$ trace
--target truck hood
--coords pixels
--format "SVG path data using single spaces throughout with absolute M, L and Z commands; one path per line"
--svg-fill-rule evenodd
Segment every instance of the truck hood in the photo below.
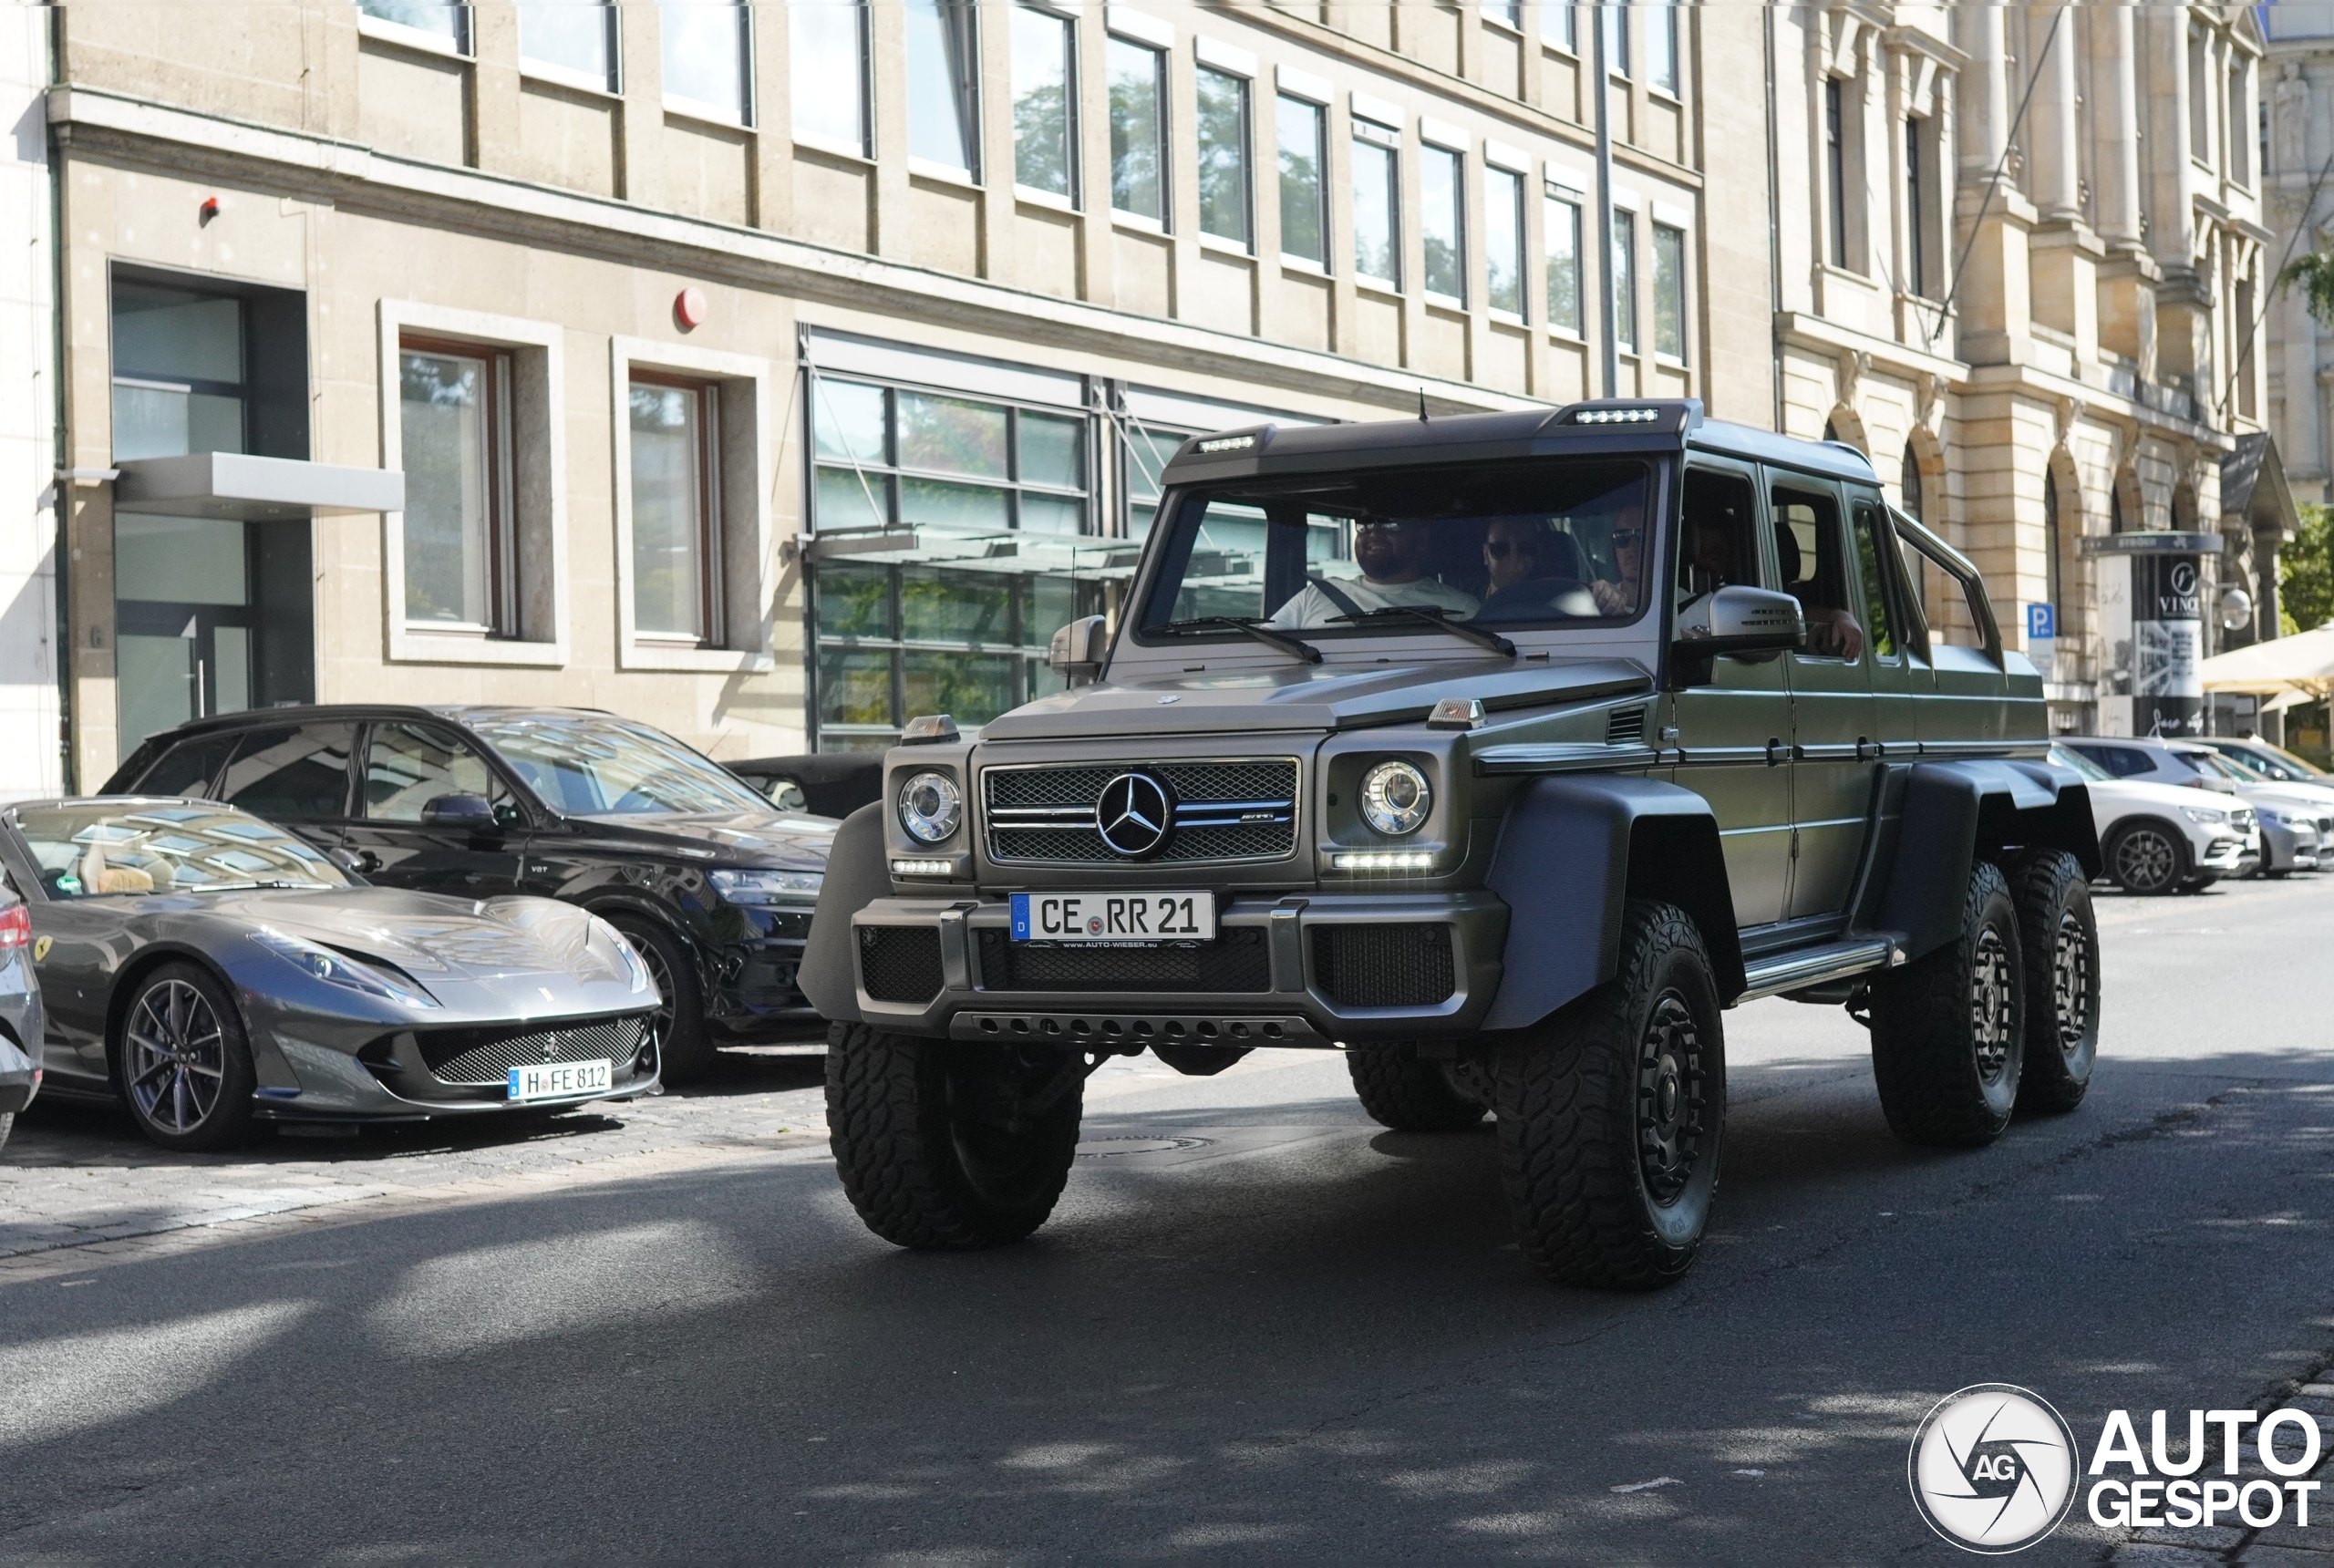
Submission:
M 1446 657 L 1404 665 L 1306 665 L 1105 683 L 1039 698 L 985 725 L 982 740 L 1027 740 L 1269 730 L 1340 730 L 1420 720 L 1444 697 L 1481 700 L 1487 709 L 1557 706 L 1650 690 L 1652 678 L 1643 667 L 1624 659 L 1565 662 L 1495 658 L 1455 664 Z

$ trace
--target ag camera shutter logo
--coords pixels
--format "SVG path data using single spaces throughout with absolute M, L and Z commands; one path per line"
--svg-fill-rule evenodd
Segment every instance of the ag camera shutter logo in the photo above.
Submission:
M 1948 1542 L 1978 1554 L 2006 1554 L 2028 1548 L 2050 1535 L 2066 1517 L 2074 1500 L 2079 1462 L 2071 1429 L 2052 1406 L 2029 1390 L 2012 1385 L 1983 1384 L 1963 1388 L 1941 1400 L 1925 1418 L 1911 1444 L 1907 1473 L 1914 1501 L 1924 1521 Z

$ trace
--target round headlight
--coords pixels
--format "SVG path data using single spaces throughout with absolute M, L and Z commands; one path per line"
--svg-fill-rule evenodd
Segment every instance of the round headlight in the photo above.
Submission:
M 1361 790 L 1362 811 L 1368 823 L 1379 832 L 1398 836 L 1412 832 L 1424 822 L 1431 806 L 1431 794 L 1428 780 L 1419 769 L 1408 762 L 1394 760 L 1377 764 L 1365 775 Z
M 927 770 L 910 777 L 901 788 L 897 801 L 898 820 L 909 834 L 923 843 L 938 843 L 955 833 L 962 817 L 962 796 L 956 782 L 946 774 Z

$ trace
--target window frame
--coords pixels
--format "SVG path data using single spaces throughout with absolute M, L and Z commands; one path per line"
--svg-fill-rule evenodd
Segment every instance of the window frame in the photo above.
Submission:
M 935 161 L 914 152 L 919 99 L 911 87 L 908 96 L 908 163 L 911 172 L 976 185 L 983 184 L 985 143 L 980 16 L 973 0 L 929 0 L 941 30 L 944 49 L 947 47 L 955 32 L 955 59 L 942 62 L 949 77 L 950 108 L 955 117 L 964 159 L 962 166 Z M 903 61 L 912 76 L 914 67 L 914 33 L 910 31 L 902 49 Z
M 669 90 L 670 71 L 661 71 L 659 87 L 663 108 L 669 112 L 715 124 L 750 129 L 757 125 L 756 34 L 753 5 L 749 0 L 725 0 L 736 13 L 734 20 L 738 35 L 738 102 L 735 109 Z M 666 29 L 676 6 L 707 5 L 713 0 L 658 0 L 660 62 L 667 57 Z
M 372 11 L 363 0 L 356 0 L 356 17 L 359 37 L 370 37 L 387 44 L 460 59 L 474 59 L 476 29 L 472 6 L 465 0 L 458 0 L 442 7 L 454 16 L 457 25 L 452 36 L 440 35 Z
M 691 634 L 639 627 L 639 569 L 636 499 L 632 503 L 635 526 L 626 532 L 634 569 L 630 589 L 634 613 L 633 640 L 695 648 L 722 645 L 726 638 L 722 608 L 722 559 L 725 542 L 721 507 L 719 387 L 705 378 L 634 364 L 625 377 L 627 426 L 629 430 L 629 396 L 635 386 L 685 392 L 696 405 L 696 544 L 698 554 L 697 588 L 698 633 Z M 629 493 L 636 482 L 637 453 L 627 440 L 626 462 L 620 481 Z
M 872 19 L 869 0 L 821 0 L 821 5 L 839 11 L 847 5 L 853 24 L 856 54 L 854 77 L 857 133 L 855 139 L 838 139 L 823 130 L 806 129 L 797 117 L 798 107 L 809 100 L 794 88 L 812 51 L 801 47 L 795 27 L 795 18 L 814 14 L 821 6 L 807 5 L 798 3 L 789 6 L 787 39 L 790 95 L 788 134 L 796 145 L 864 160 L 872 158 L 873 108 L 872 73 Z
M 405 619 L 403 511 L 382 513 L 382 612 L 388 662 L 561 668 L 570 662 L 573 625 L 570 604 L 564 354 L 567 333 L 562 325 L 405 300 L 383 299 L 377 308 L 377 360 L 382 467 L 401 470 L 403 466 L 400 339 L 407 335 L 470 344 L 471 352 L 498 348 L 512 355 L 512 522 L 518 543 L 517 583 L 521 624 L 517 635 L 501 638 L 438 632 Z
M 1202 153 L 1196 166 L 1199 234 L 1204 239 L 1253 254 L 1256 244 L 1255 81 L 1251 77 L 1203 61 L 1194 65 L 1194 148 Z M 1230 236 L 1209 227 L 1208 178 L 1203 134 L 1206 118 L 1199 109 L 1203 78 L 1211 77 L 1232 87 L 1237 99 L 1237 203 L 1242 233 Z
M 1350 203 L 1355 282 L 1398 296 L 1405 292 L 1402 141 L 1400 130 L 1356 115 L 1350 119 L 1349 184 L 1357 199 L 1360 189 L 1358 164 L 1350 155 L 1363 146 L 1385 156 L 1388 222 L 1386 250 L 1391 278 L 1380 277 L 1368 271 L 1363 263 L 1360 238 L 1361 206 L 1358 199 Z
M 621 7 L 614 0 L 521 0 L 516 8 L 519 71 L 522 77 L 532 77 L 586 92 L 611 97 L 620 96 L 624 90 Z M 564 6 L 578 7 L 595 6 L 602 14 L 606 67 L 600 76 L 557 62 L 529 57 L 525 51 L 526 15 L 529 10 L 549 10 Z
M 1327 275 L 1331 273 L 1334 251 L 1330 171 L 1328 166 L 1328 108 L 1317 102 L 1278 89 L 1275 95 L 1274 177 L 1279 207 L 1279 256 L 1284 265 L 1292 263 Z M 1288 108 L 1292 104 L 1301 108 L 1312 125 L 1312 187 L 1313 227 L 1321 254 L 1314 257 L 1287 250 L 1289 183 L 1283 170 L 1282 160 L 1286 152 Z
M 1585 342 L 1586 316 L 1584 221 L 1586 201 L 1585 194 L 1551 179 L 1543 181 L 1543 286 L 1546 300 L 1546 324 L 1550 331 L 1565 334 L 1573 340 Z M 1553 204 L 1569 210 L 1569 253 L 1572 269 L 1572 285 L 1568 309 L 1560 312 L 1549 271 L 1555 259 L 1555 248 L 1549 237 L 1555 232 L 1549 224 L 1548 210 Z
M 1613 328 L 1616 352 L 1634 357 L 1640 356 L 1643 322 L 1639 319 L 1637 296 L 1640 267 L 1637 234 L 1638 214 L 1633 209 L 1616 206 L 1614 210 L 1612 254 L 1606 258 L 1607 284 L 1614 302 Z
M 1078 15 L 1030 0 L 1012 0 L 1007 21 L 1007 86 L 1014 149 L 1014 191 L 1017 198 L 1048 205 L 1062 205 L 1074 211 L 1082 210 L 1081 170 L 1081 84 Z M 1058 27 L 1062 46 L 1061 83 L 1063 99 L 1062 153 L 1065 191 L 1058 192 L 1022 181 L 1022 141 L 1018 119 L 1024 87 L 1013 69 L 1020 56 L 1012 34 L 1025 15 Z
M 1537 37 L 1541 45 L 1556 48 L 1567 55 L 1578 57 L 1578 26 L 1575 7 L 1570 4 L 1543 4 L 1537 7 L 1539 14 Z M 1561 16 L 1561 22 L 1557 31 L 1550 32 L 1550 18 Z
M 1484 159 L 1482 170 L 1484 288 L 1485 309 L 1495 318 L 1523 324 L 1530 321 L 1529 252 L 1526 173 Z M 1513 306 L 1500 304 L 1492 268 L 1499 256 L 1499 228 L 1493 214 L 1504 211 L 1513 226 L 1513 243 L 1505 259 L 1513 273 Z M 1503 202 L 1494 196 L 1494 190 L 1501 181 L 1506 181 L 1510 200 Z
M 1420 294 L 1427 301 L 1462 312 L 1469 307 L 1471 300 L 1471 252 L 1467 202 L 1469 157 L 1465 151 L 1430 139 L 1421 143 L 1419 150 L 1421 254 Z M 1438 159 L 1448 160 L 1450 233 L 1448 240 L 1451 268 L 1457 285 L 1455 292 L 1435 288 L 1432 280 L 1435 269 L 1426 248 L 1437 237 L 1430 232 L 1430 221 L 1443 216 L 1441 201 L 1430 201 L 1428 171 Z
M 1847 166 L 1845 81 L 1842 77 L 1829 74 L 1822 79 L 1822 126 L 1825 176 L 1825 262 L 1840 271 L 1850 271 L 1847 211 L 1848 173 Z
M 480 362 L 486 366 L 484 428 L 489 481 L 485 487 L 488 619 L 483 624 L 408 620 L 407 628 L 435 635 L 470 635 L 496 641 L 514 640 L 518 624 L 517 591 L 519 566 L 515 522 L 516 490 L 512 459 L 515 445 L 511 419 L 513 367 L 511 351 L 498 346 L 415 332 L 400 333 L 398 344 L 400 387 L 405 356 L 443 356 Z M 403 399 L 399 398 L 398 418 L 402 430 Z
M 1170 49 L 1155 42 L 1117 31 L 1106 30 L 1104 40 L 1104 99 L 1110 140 L 1109 211 L 1112 222 L 1163 234 L 1172 232 L 1174 201 L 1171 172 L 1173 147 L 1171 108 L 1172 75 L 1169 67 Z M 1152 95 L 1153 108 L 1151 149 L 1154 161 L 1153 181 L 1159 211 L 1156 216 L 1120 205 L 1122 155 L 1119 145 L 1120 119 L 1114 91 L 1119 76 L 1116 55 L 1119 50 L 1137 50 L 1150 57 L 1152 79 Z
M 1651 221 L 1653 333 L 1652 353 L 1658 361 L 1682 366 L 1691 364 L 1690 297 L 1691 257 L 1687 226 L 1655 216 Z M 1678 341 L 1674 349 L 1663 345 L 1665 299 L 1663 254 L 1665 235 L 1675 242 L 1676 254 L 1669 282 L 1674 287 L 1674 317 Z
M 1639 0 L 1640 6 L 1657 14 L 1647 20 L 1647 83 L 1648 89 L 1674 99 L 1682 99 L 1681 41 L 1677 0 Z M 1655 39 L 1659 39 L 1659 47 L 1653 46 Z

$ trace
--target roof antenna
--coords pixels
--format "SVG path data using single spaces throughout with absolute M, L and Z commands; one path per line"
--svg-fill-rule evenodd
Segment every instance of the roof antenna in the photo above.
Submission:
M 1419 420 L 1422 423 L 1429 423 L 1429 415 L 1424 389 L 1422 384 L 1418 390 L 1419 410 Z

